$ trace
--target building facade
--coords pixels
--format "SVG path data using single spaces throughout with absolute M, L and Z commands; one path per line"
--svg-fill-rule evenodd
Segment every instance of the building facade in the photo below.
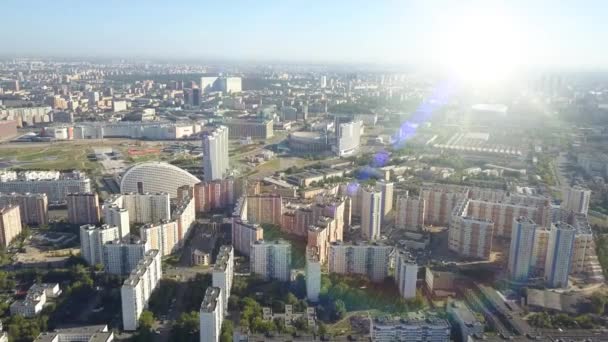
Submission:
M 252 273 L 257 274 L 268 280 L 271 279 L 275 279 L 280 281 L 287 282 L 290 280 L 291 270 L 291 247 L 290 243 L 283 241 L 269 242 L 261 240 L 253 243 L 251 246 L 250 265 L 250 269 Z
M 160 253 L 156 250 L 149 250 L 146 254 L 122 285 L 121 290 L 121 301 L 122 309 L 123 329 L 127 331 L 132 331 L 137 330 L 139 323 L 139 317 L 145 308 L 147 308 L 149 299 L 152 293 L 156 288 L 162 276 L 162 271 Z
M 22 224 L 33 225 L 44 225 L 48 224 L 48 199 L 45 193 L 0 193 L 0 207 L 4 207 L 12 205 L 19 205 L 21 220 Z
M 0 245 L 5 248 L 21 233 L 22 229 L 20 210 L 20 206 L 15 205 L 0 208 Z
M 204 134 L 202 139 L 203 157 L 204 180 L 208 182 L 216 180 L 220 180 L 227 176 L 229 169 L 229 154 L 228 156 L 229 143 L 228 139 L 229 135 L 228 127 L 224 126 L 219 126 L 212 131 Z
M 78 224 L 82 225 L 87 224 L 97 224 L 100 222 L 101 214 L 99 200 L 97 193 L 71 193 L 66 196 L 68 216 L 68 221 L 72 224 Z

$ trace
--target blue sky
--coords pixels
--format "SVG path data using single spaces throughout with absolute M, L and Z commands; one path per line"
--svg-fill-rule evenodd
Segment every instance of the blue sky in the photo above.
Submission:
M 480 12 L 476 9 L 488 9 L 508 19 L 507 26 L 516 28 L 520 39 L 526 41 L 526 45 L 515 48 L 528 65 L 549 64 L 575 66 L 608 66 L 608 2 L 598 0 L 576 1 L 521 0 L 503 1 L 438 0 L 388 1 L 315 1 L 273 1 L 183 0 L 179 1 L 133 0 L 90 1 L 86 0 L 1 0 L 3 36 L 0 45 L 0 55 L 74 56 L 185 58 L 229 58 L 243 60 L 265 60 L 329 62 L 422 63 L 437 59 L 449 59 L 449 53 L 436 47 L 445 43 L 440 38 L 458 28 L 462 21 L 471 22 Z

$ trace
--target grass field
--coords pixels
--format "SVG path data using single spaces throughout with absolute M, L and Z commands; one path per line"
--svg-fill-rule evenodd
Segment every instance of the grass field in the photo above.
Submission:
M 91 146 L 87 145 L 63 144 L 50 144 L 50 145 L 38 147 L 0 148 L 0 161 L 9 164 L 10 168 L 67 170 L 75 169 L 86 170 L 93 170 L 97 168 L 97 163 L 87 160 L 87 154 L 91 152 Z

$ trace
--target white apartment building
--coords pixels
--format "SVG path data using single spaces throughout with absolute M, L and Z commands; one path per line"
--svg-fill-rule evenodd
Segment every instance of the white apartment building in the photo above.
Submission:
M 204 180 L 209 181 L 218 180 L 224 178 L 227 174 L 229 170 L 229 155 L 228 151 L 229 147 L 229 131 L 227 126 L 219 126 L 212 131 L 204 134 L 202 142 L 203 154 L 203 162 Z
M 104 222 L 109 225 L 118 227 L 119 231 L 120 238 L 123 238 L 129 235 L 130 229 L 130 223 L 129 214 L 128 210 L 121 207 L 113 203 L 114 201 L 123 201 L 117 199 L 122 197 L 119 195 L 112 198 L 104 203 L 102 211 L 103 215 Z
M 332 242 L 329 251 L 329 262 L 328 264 L 330 273 L 347 274 L 359 274 L 368 276 L 372 282 L 382 282 L 388 275 L 388 271 L 390 263 L 390 256 L 393 250 L 393 247 L 377 243 L 348 244 L 341 242 Z
M 306 281 L 306 296 L 309 301 L 315 303 L 319 301 L 319 296 L 321 288 L 321 264 L 318 253 L 311 248 L 307 248 L 306 253 L 305 279 Z
M 80 227 L 80 242 L 81 256 L 86 260 L 89 265 L 103 264 L 103 246 L 105 243 L 119 239 L 119 231 L 117 227 L 104 224 L 103 226 L 97 227 L 93 225 L 84 225 Z
M 102 246 L 103 254 L 103 263 L 106 272 L 110 274 L 127 275 L 131 273 L 136 268 L 138 264 L 143 258 L 145 254 L 150 248 L 149 243 L 144 241 L 124 241 L 117 240 L 108 242 Z
M 559 222 L 553 224 L 551 228 L 547 249 L 545 265 L 545 280 L 548 287 L 553 288 L 564 288 L 568 286 L 568 278 L 571 268 L 574 245 L 577 229 L 567 223 Z
M 224 306 L 225 313 L 228 309 L 228 299 L 230 296 L 234 273 L 234 251 L 231 245 L 224 245 L 220 247 L 214 266 L 212 273 L 212 286 L 221 289 L 221 300 Z
M 151 250 L 146 252 L 144 257 L 123 284 L 121 288 L 121 299 L 122 309 L 123 329 L 127 331 L 133 331 L 137 329 L 139 317 L 144 309 L 147 307 L 149 298 L 156 287 L 162 275 L 161 259 L 160 254 L 157 250 Z
M 568 211 L 571 211 L 578 214 L 587 214 L 591 197 L 591 190 L 583 188 L 579 186 L 574 186 L 576 187 L 571 187 L 566 190 L 563 202 L 561 204 L 561 208 Z
M 362 237 L 369 240 L 379 239 L 382 220 L 382 193 L 374 190 L 365 188 L 362 189 L 361 208 L 361 229 Z
M 200 325 L 200 342 L 218 342 L 220 337 L 222 324 L 224 316 L 224 305 L 222 302 L 222 298 L 221 289 L 218 287 L 208 287 L 205 294 L 199 313 Z
M 179 243 L 178 226 L 176 221 L 161 221 L 160 223 L 154 224 L 147 224 L 140 228 L 140 237 L 150 245 L 150 249 L 158 249 L 162 257 L 174 252 Z
M 290 281 L 291 267 L 291 243 L 284 241 L 269 242 L 261 240 L 260 241 L 256 241 L 251 245 L 250 268 L 252 273 L 260 275 L 266 279 L 274 279 L 285 282 Z
M 509 275 L 512 280 L 523 282 L 527 281 L 532 269 L 533 254 L 535 243 L 536 232 L 537 226 L 535 222 L 529 218 L 525 217 L 520 217 L 513 220 L 513 226 L 511 232 L 511 237 L 508 267 Z
M 394 183 L 385 181 L 380 181 L 376 183 L 376 190 L 381 192 L 382 195 L 381 200 L 381 214 L 383 218 L 392 211 L 393 207 L 393 197 Z
M 362 133 L 363 123 L 362 121 L 353 121 L 346 123 L 339 123 L 336 127 L 336 146 L 333 148 L 336 154 L 341 157 L 351 155 L 355 153 L 359 150 L 360 146 L 360 138 Z
M 395 261 L 395 281 L 400 293 L 402 297 L 407 299 L 416 297 L 416 287 L 418 270 L 418 266 L 413 259 L 410 253 L 405 250 L 400 250 L 396 252 Z

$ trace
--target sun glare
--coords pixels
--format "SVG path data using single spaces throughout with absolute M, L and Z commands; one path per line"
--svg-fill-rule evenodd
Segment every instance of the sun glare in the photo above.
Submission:
M 440 66 L 462 81 L 476 83 L 491 83 L 503 81 L 509 77 L 525 60 L 526 52 L 524 45 L 524 37 L 519 34 L 518 25 L 504 12 L 495 7 L 491 9 L 477 9 L 442 21 L 437 31 L 438 36 L 435 41 L 436 47 L 435 57 Z

